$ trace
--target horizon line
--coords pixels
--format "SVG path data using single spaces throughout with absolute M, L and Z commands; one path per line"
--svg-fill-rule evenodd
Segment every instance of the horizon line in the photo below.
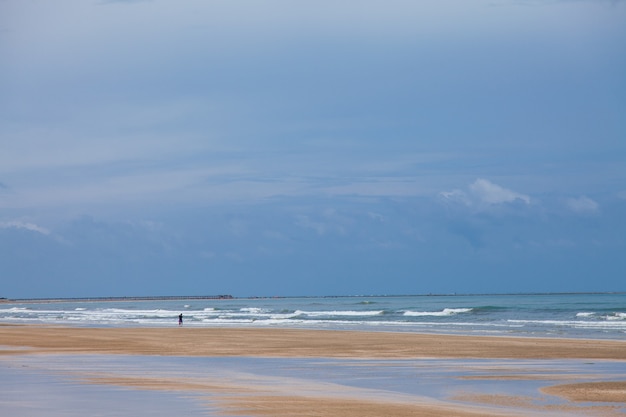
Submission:
M 577 295 L 626 294 L 626 291 L 581 291 L 579 292 L 521 292 L 499 293 L 433 293 L 411 294 L 371 294 L 349 295 L 296 295 L 252 296 L 233 296 L 229 294 L 211 295 L 201 295 L 135 296 L 63 297 L 8 298 L 6 297 L 0 297 L 0 303 L 19 302 L 58 302 L 71 301 L 75 302 L 140 301 L 148 301 L 203 300 L 262 299 L 315 298 L 353 298 L 376 297 L 382 298 L 387 297 L 434 297 L 457 296 L 461 297 L 468 296 L 522 296 L 545 295 Z

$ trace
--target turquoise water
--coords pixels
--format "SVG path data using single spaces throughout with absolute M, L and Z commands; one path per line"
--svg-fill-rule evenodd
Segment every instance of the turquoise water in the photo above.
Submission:
M 207 300 L 187 299 L 173 300 L 112 301 L 14 302 L 0 304 L 0 323 L 43 323 L 86 326 L 174 326 L 178 324 L 178 314 L 183 313 L 185 326 L 211 327 L 218 326 L 286 327 L 476 334 L 619 339 L 626 339 L 626 293 L 613 294 L 473 295 L 419 296 L 381 296 L 233 299 Z

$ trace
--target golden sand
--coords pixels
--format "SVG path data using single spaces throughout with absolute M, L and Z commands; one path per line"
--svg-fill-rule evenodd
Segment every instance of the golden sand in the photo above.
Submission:
M 47 353 L 83 353 L 204 356 L 304 357 L 365 358 L 496 358 L 522 359 L 595 359 L 626 360 L 626 342 L 573 339 L 553 339 L 436 335 L 404 333 L 278 329 L 222 328 L 87 328 L 32 326 L 0 326 L 0 345 L 17 348 L 29 347 L 32 352 Z M 10 352 L 1 349 L 0 354 Z
M 626 381 L 613 381 L 609 382 L 594 382 L 584 383 L 566 384 L 543 388 L 541 391 L 548 394 L 561 396 L 576 402 L 613 402 L 626 404 Z

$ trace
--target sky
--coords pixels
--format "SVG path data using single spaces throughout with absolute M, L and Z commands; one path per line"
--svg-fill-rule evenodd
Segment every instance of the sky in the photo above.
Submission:
M 156 295 L 286 296 L 466 293 L 626 291 L 626 2 L 613 0 L 301 0 L 144 0 L 0 0 L 0 297 L 17 298 Z

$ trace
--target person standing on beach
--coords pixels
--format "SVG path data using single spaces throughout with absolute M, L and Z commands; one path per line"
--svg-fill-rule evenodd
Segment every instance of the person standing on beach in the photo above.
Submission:
M 178 318 L 179 318 L 178 324 L 180 325 L 178 326 L 182 326 L 183 322 L 183 314 L 181 313 Z

